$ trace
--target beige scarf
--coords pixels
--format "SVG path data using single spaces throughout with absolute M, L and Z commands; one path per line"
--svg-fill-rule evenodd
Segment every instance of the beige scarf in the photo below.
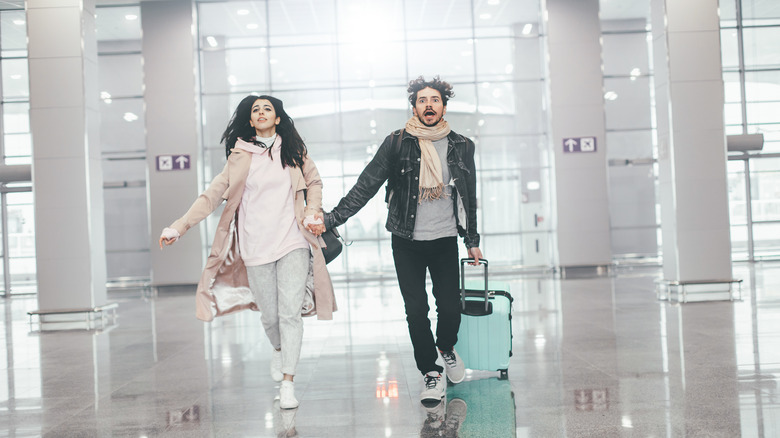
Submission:
M 443 193 L 443 187 L 441 161 L 432 142 L 442 139 L 447 136 L 451 131 L 447 121 L 443 120 L 431 127 L 425 125 L 420 121 L 418 117 L 414 116 L 407 121 L 405 128 L 408 133 L 418 138 L 419 145 L 421 150 L 421 161 L 419 187 L 419 196 L 418 203 L 421 203 L 424 199 L 431 200 L 438 199 L 447 195 Z

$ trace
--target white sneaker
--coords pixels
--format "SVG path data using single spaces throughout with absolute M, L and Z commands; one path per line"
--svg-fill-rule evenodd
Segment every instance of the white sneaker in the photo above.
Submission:
M 459 383 L 463 381 L 465 376 L 465 367 L 463 361 L 454 349 L 449 352 L 441 352 L 442 357 L 445 365 L 446 376 L 449 381 L 453 383 Z
M 425 387 L 421 393 L 421 402 L 440 402 L 445 394 L 445 382 L 442 375 L 436 371 L 430 371 L 424 377 L 424 385 Z
M 294 394 L 294 383 L 288 380 L 284 380 L 281 382 L 280 393 L 280 400 L 279 405 L 281 409 L 293 409 L 298 407 L 299 403 Z
M 282 362 L 282 354 L 280 350 L 278 351 L 273 348 L 272 356 L 270 364 L 270 375 L 274 381 L 279 382 L 283 380 L 283 373 L 281 372 Z

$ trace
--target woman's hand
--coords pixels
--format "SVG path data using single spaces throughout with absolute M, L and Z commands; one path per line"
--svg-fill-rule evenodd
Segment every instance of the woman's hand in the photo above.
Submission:
M 173 244 L 180 236 L 179 232 L 174 229 L 165 227 L 163 230 L 159 239 L 159 244 L 161 251 L 163 248 L 163 243 L 168 246 Z
M 323 222 L 324 218 L 323 214 L 320 212 L 316 213 L 316 214 L 308 216 L 304 219 L 304 224 L 309 231 L 316 236 L 320 235 L 326 231 L 326 229 Z

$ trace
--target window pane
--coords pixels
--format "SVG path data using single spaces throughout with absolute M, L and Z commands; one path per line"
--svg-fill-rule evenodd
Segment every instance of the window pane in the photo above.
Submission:
M 776 68 L 780 67 L 780 53 L 777 49 L 780 45 L 780 27 L 772 27 L 768 28 L 745 28 L 743 32 L 744 36 L 744 43 L 745 65 L 746 69 L 763 68 Z
M 515 36 L 520 34 L 533 35 L 538 34 L 539 12 L 539 1 L 508 0 L 504 1 L 475 2 L 473 17 L 476 37 L 495 36 Z M 526 27 L 529 23 L 532 26 Z
M 9 254 L 10 269 L 9 274 L 11 282 L 12 292 L 30 292 L 30 287 L 35 285 L 36 281 L 35 246 L 35 227 L 33 201 L 32 192 L 7 193 L 8 213 L 7 234 L 9 242 Z
M 406 14 L 405 23 L 408 40 L 415 40 L 431 39 L 434 34 L 436 39 L 472 37 L 471 21 L 471 0 L 429 0 L 425 2 L 420 2 L 416 0 L 407 0 L 405 7 Z M 439 13 L 446 10 L 448 13 Z
M 259 47 L 267 45 L 267 24 L 265 3 L 255 2 L 216 2 L 212 3 L 198 3 L 198 23 L 199 33 L 204 39 L 210 36 L 220 38 L 224 37 L 227 47 L 243 47 L 252 46 Z
M 314 2 L 307 0 L 268 0 L 270 45 L 290 45 L 320 43 L 333 43 L 336 39 L 336 7 L 335 0 L 322 0 Z
M 144 105 L 142 98 L 133 98 L 131 99 L 109 99 L 100 101 L 101 118 L 100 123 L 100 140 L 103 153 L 132 152 L 145 152 Z
M 204 51 L 201 58 L 202 83 L 203 93 L 214 93 L 241 92 L 246 95 L 252 92 L 266 94 L 270 86 L 268 77 L 269 67 L 269 60 L 267 48 L 249 48 L 212 51 Z
M 754 224 L 753 230 L 754 244 L 754 255 L 756 259 L 765 258 L 775 258 L 780 256 L 780 224 L 774 223 L 776 224 Z
M 0 55 L 4 57 L 20 56 L 27 57 L 27 40 L 26 15 L 24 10 L 10 10 L 0 12 L 0 47 L 2 47 L 2 51 Z
M 2 61 L 2 97 L 3 101 L 17 101 L 29 99 L 29 79 L 28 81 L 27 59 L 6 59 Z
M 336 59 L 336 53 L 335 46 L 329 45 L 321 45 L 319 46 L 302 46 L 274 47 L 270 48 L 271 81 L 274 89 L 313 88 L 331 88 L 337 86 Z
M 97 7 L 96 17 L 97 39 L 101 53 L 105 49 L 110 51 L 110 43 L 140 41 L 142 37 L 140 14 L 140 6 Z M 118 48 L 125 51 L 129 48 L 125 45 L 120 45 Z
M 780 220 L 780 159 L 758 159 L 751 161 L 751 183 L 752 217 L 754 221 L 771 221 Z
M 406 72 L 405 63 L 398 61 L 405 58 L 405 45 L 401 42 L 377 42 L 374 47 L 369 47 L 365 44 L 344 44 L 339 47 L 339 78 L 341 86 L 346 87 L 358 86 L 369 87 L 391 85 L 396 89 L 402 88 L 406 81 Z
M 614 99 L 605 99 L 605 110 L 607 127 L 611 130 L 623 130 L 650 129 L 652 125 L 650 86 L 650 77 L 636 77 L 634 78 L 604 78 L 604 86 L 607 93 L 613 93 Z
M 780 10 L 776 1 L 758 1 L 752 0 L 750 1 L 741 1 L 742 11 L 743 25 L 747 26 L 756 25 L 773 25 L 780 24 Z M 722 4 L 727 1 L 725 0 L 720 2 Z
M 602 35 L 602 50 L 604 74 L 608 76 L 632 76 L 647 75 L 649 72 L 649 63 L 647 33 L 641 33 L 617 34 L 606 34 Z
M 402 0 L 371 1 L 359 0 L 338 0 L 337 21 L 339 41 L 345 43 L 360 43 L 371 44 L 386 41 L 396 41 L 402 38 L 404 30 L 403 4 Z
M 428 44 L 407 44 L 410 77 L 415 77 L 419 75 L 423 75 L 430 78 L 438 74 L 443 79 L 451 83 L 456 82 L 475 82 L 474 61 L 474 44 L 472 39 L 455 39 L 436 42 L 437 51 L 431 50 Z
M 4 157 L 6 164 L 20 164 L 18 160 L 25 159 L 29 163 L 31 160 L 31 136 L 28 132 L 21 134 L 8 134 L 4 135 Z M 11 161 L 17 161 L 17 163 L 12 163 Z
M 738 44 L 738 39 L 737 30 L 729 28 L 727 29 L 721 29 L 721 56 L 722 66 L 724 70 L 737 70 L 739 67 Z
M 745 75 L 747 100 L 750 102 L 775 102 L 780 101 L 780 70 L 774 71 L 748 72 Z M 773 114 L 775 120 L 780 120 L 780 114 Z
M 139 54 L 131 54 L 129 55 L 107 55 L 99 56 L 98 60 L 99 68 L 99 85 L 102 99 L 143 96 L 143 75 L 142 56 Z

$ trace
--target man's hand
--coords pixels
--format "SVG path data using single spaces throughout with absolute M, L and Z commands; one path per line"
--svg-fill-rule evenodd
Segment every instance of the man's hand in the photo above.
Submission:
M 474 259 L 476 261 L 468 263 L 471 264 L 469 265 L 475 266 L 479 265 L 479 260 L 483 258 L 483 256 L 481 250 L 477 247 L 470 247 L 472 248 L 468 248 L 468 251 L 469 257 Z

